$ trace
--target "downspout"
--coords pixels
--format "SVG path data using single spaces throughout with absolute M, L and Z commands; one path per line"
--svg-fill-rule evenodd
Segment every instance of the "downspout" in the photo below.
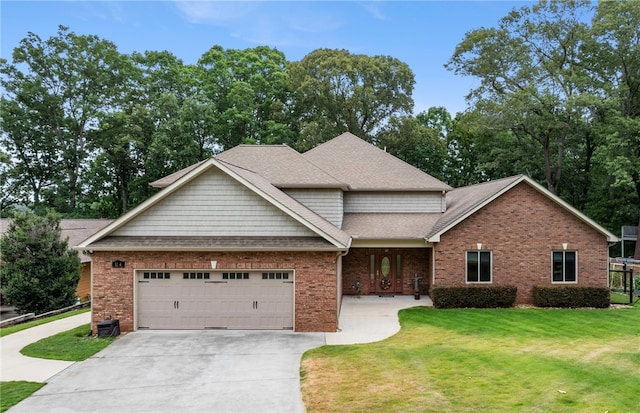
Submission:
M 346 256 L 349 252 L 352 242 L 352 238 L 350 237 L 347 245 L 345 251 L 338 251 L 336 254 L 336 274 L 337 278 L 336 283 L 336 321 L 337 331 L 340 331 L 339 321 L 339 317 L 341 312 L 342 296 L 342 257 Z

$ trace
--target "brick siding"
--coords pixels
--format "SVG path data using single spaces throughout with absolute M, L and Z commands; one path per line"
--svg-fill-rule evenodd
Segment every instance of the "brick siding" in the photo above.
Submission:
M 217 269 L 295 269 L 295 297 L 294 330 L 300 332 L 316 331 L 323 332 L 335 332 L 337 328 L 337 311 L 336 254 L 332 252 L 108 252 L 96 251 L 92 257 L 93 269 L 92 303 L 93 331 L 97 331 L 95 324 L 108 318 L 119 319 L 120 327 L 123 332 L 134 331 L 134 270 L 139 269 L 211 269 L 210 261 L 217 261 Z M 112 263 L 115 259 L 126 263 L 124 268 L 112 268 Z
M 477 250 L 477 243 L 482 243 L 482 249 L 492 251 L 492 285 L 515 285 L 518 289 L 516 304 L 533 304 L 533 286 L 552 285 L 551 262 L 553 250 L 562 250 L 564 242 L 568 244 L 567 250 L 576 251 L 578 261 L 577 282 L 569 285 L 607 287 L 608 247 L 606 237 L 527 184 L 521 183 L 441 236 L 441 241 L 435 245 L 435 285 L 451 286 L 466 285 L 466 250 Z

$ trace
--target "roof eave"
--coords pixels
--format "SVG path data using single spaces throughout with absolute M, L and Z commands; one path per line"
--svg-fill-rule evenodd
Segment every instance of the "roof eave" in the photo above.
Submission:
M 85 247 L 73 247 L 73 249 L 80 251 L 86 251 L 90 253 L 97 251 L 126 252 L 136 251 L 137 252 L 168 252 L 172 251 L 185 252 L 227 252 L 231 251 L 236 252 L 279 252 L 284 251 L 307 252 L 340 252 L 347 251 L 348 247 L 339 248 L 332 246 L 315 248 L 309 247 L 268 247 L 236 247 L 232 246 L 228 247 L 175 247 L 171 246 L 157 247 L 150 246 L 148 247 L 140 246 L 142 247 L 120 246 L 116 247 L 102 246 L 93 246 L 89 245 Z

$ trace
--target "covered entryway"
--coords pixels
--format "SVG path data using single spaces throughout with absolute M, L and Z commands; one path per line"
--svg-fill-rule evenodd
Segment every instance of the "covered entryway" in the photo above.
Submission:
M 286 270 L 241 272 L 194 270 L 185 271 L 145 270 L 136 272 L 137 292 L 137 325 L 139 329 L 293 329 L 294 288 L 293 271 Z
M 352 248 L 343 259 L 342 273 L 344 286 L 343 295 L 414 295 L 414 276 L 418 275 L 421 294 L 428 294 L 432 269 L 432 248 Z M 360 286 L 359 292 L 354 286 Z

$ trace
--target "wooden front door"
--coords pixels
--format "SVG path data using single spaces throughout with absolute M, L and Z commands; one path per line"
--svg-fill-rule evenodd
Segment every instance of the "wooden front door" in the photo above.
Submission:
M 397 270 L 399 266 L 400 255 L 390 250 L 377 250 L 371 252 L 370 259 L 370 275 L 371 273 L 369 291 L 375 294 L 387 294 L 402 293 L 402 278 L 398 277 Z

